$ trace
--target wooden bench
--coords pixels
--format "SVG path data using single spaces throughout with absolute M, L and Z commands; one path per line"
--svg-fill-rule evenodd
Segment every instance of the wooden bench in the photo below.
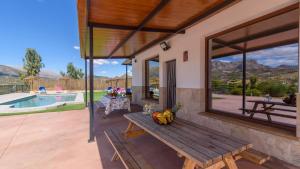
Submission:
M 249 149 L 245 151 L 236 156 L 235 155 L 235 160 L 237 160 L 243 158 L 256 164 L 261 165 L 268 161 L 269 159 L 270 161 L 270 156 L 261 152 L 257 151 L 253 149 Z
M 113 147 L 115 151 L 115 153 L 112 158 L 111 160 L 113 161 L 119 159 L 121 160 L 126 169 L 153 169 L 142 157 L 142 155 L 138 152 L 136 150 L 132 145 L 123 138 L 120 131 L 111 129 L 109 129 L 105 131 L 105 134 L 109 141 Z
M 271 117 L 269 116 L 276 116 L 280 117 L 289 118 L 296 119 L 296 116 L 294 115 L 288 115 L 277 113 L 270 112 L 268 111 L 260 110 L 244 109 L 241 108 L 240 110 L 244 110 L 246 113 L 250 114 L 250 118 L 253 118 L 254 114 L 257 113 L 263 114 L 267 115 L 269 121 L 271 121 Z M 272 110 L 279 110 L 279 109 L 280 108 L 272 108 Z M 291 112 L 291 110 L 288 111 Z M 282 110 L 284 109 L 280 109 L 281 110 Z

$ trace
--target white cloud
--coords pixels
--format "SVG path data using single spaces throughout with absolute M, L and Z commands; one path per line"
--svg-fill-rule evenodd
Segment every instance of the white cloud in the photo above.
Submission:
M 111 64 L 116 65 L 120 63 L 117 61 L 112 61 Z
M 80 48 L 80 47 L 75 45 L 75 46 L 72 47 L 76 50 L 79 50 Z
M 293 44 L 294 45 L 290 45 L 273 48 L 259 51 L 250 53 L 248 54 L 248 58 L 246 59 L 253 59 L 258 61 L 258 63 L 273 67 L 279 66 L 282 65 L 297 65 L 298 63 L 298 46 Z
M 217 61 L 228 63 L 232 62 L 228 60 L 224 60 L 221 59 Z
M 99 73 L 104 74 L 108 73 L 106 72 L 108 71 L 102 71 Z
M 282 65 L 297 65 L 298 63 L 298 45 L 296 44 L 291 44 L 293 45 L 289 45 L 266 49 L 258 51 L 252 52 L 247 53 L 247 57 L 246 55 L 247 60 L 256 60 L 257 62 L 266 66 L 275 67 Z M 218 61 L 225 62 L 235 62 L 240 61 L 242 60 L 242 56 L 243 55 L 240 54 L 227 57 L 217 59 Z
M 128 70 L 127 72 L 129 76 L 132 76 L 132 70 Z
M 106 64 L 110 64 L 110 62 L 108 60 L 104 59 L 96 59 L 95 61 L 94 59 L 94 64 L 101 65 Z

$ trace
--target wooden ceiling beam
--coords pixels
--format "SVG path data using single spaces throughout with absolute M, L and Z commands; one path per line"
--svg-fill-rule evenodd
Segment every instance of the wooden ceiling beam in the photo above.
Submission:
M 221 9 L 225 8 L 227 6 L 231 5 L 233 3 L 241 1 L 239 0 L 225 0 L 224 2 L 217 5 L 206 11 L 202 14 L 191 20 L 185 24 L 180 27 L 177 31 L 181 31 L 186 29 L 197 23 L 207 17 L 215 13 Z
M 134 58 L 135 56 L 136 55 L 153 46 L 166 39 L 170 37 L 172 34 L 167 34 L 169 35 L 164 36 L 153 41 L 149 43 L 132 54 L 131 54 L 130 58 Z
M 176 32 L 186 31 L 184 30 L 186 29 L 197 23 L 203 19 L 207 17 L 228 6 L 232 4 L 241 1 L 239 0 L 227 0 L 222 3 L 212 8 L 204 13 L 205 14 L 200 15 L 192 20 L 183 25 L 179 28 L 178 28 Z M 135 55 L 136 55 L 161 42 L 169 38 L 175 34 L 170 34 L 168 35 L 167 35 L 154 41 L 149 43 L 143 47 L 132 54 L 131 53 L 131 58 L 135 57 Z
M 272 48 L 286 45 L 289 45 L 293 44 L 298 43 L 299 38 L 295 38 L 293 39 L 285 40 L 273 43 L 268 44 L 255 47 L 248 48 L 244 51 L 247 52 L 252 52 L 256 51 L 261 50 Z M 243 52 L 240 51 L 236 51 L 234 52 L 230 52 L 223 54 L 221 54 L 217 55 L 211 57 L 213 58 L 220 58 L 224 57 L 229 56 L 240 54 Z
M 93 26 L 95 28 L 104 28 L 108 29 L 125 30 L 136 30 L 139 28 L 134 26 L 117 25 L 107 24 L 101 23 L 89 22 L 89 26 Z M 141 31 L 147 32 L 151 32 L 168 33 L 173 33 L 184 34 L 185 32 L 186 31 L 177 32 L 177 30 L 168 29 L 154 28 L 152 28 L 144 27 L 139 30 Z
M 120 48 L 133 36 L 145 26 L 154 16 L 170 2 L 170 0 L 161 0 L 159 4 L 155 7 L 139 25 L 136 30 L 133 30 L 126 38 L 121 41 L 109 55 L 109 57 L 110 57 Z
M 241 47 L 236 45 L 230 44 L 229 43 L 219 39 L 215 38 L 216 39 L 212 39 L 212 41 L 221 45 L 225 47 L 227 47 L 238 50 L 239 51 L 244 51 L 244 48 Z
M 297 22 L 295 23 L 288 24 L 272 29 L 271 29 L 264 31 L 251 35 L 250 35 L 246 37 L 241 38 L 227 42 L 227 45 L 233 45 L 253 40 L 260 38 L 266 37 L 269 36 L 280 33 L 295 29 L 299 28 L 299 23 Z M 223 45 L 213 46 L 213 50 L 225 47 Z

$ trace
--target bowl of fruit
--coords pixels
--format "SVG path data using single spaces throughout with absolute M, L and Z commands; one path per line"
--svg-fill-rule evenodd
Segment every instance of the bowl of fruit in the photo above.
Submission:
M 171 110 L 172 109 L 167 109 L 161 112 L 157 111 L 152 113 L 152 118 L 154 121 L 155 122 L 158 124 L 162 125 L 166 125 L 172 123 L 174 120 L 174 115 Z

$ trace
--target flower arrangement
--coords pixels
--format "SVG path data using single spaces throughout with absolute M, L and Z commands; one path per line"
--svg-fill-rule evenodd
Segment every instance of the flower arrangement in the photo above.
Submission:
M 126 90 L 123 88 L 113 88 L 107 91 L 107 95 L 113 97 L 121 96 L 125 96 L 126 94 Z
M 145 104 L 143 110 L 143 114 L 144 114 L 148 115 L 152 113 L 153 107 L 153 105 L 151 104 Z
M 172 108 L 172 112 L 174 115 L 175 117 L 176 115 L 176 113 L 182 108 L 182 104 L 179 102 L 177 102 L 175 106 Z

